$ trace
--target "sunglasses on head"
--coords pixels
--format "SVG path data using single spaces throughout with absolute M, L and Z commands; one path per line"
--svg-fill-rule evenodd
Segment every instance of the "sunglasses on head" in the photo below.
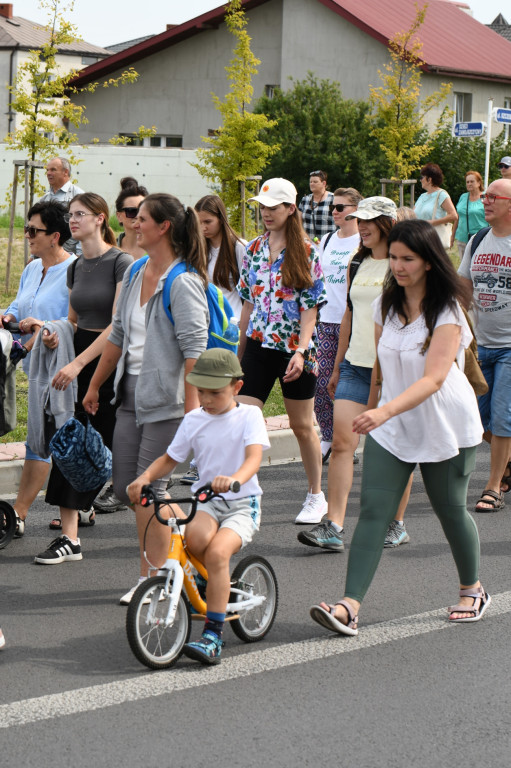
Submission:
M 499 163 L 498 166 L 499 169 L 507 168 L 511 167 L 506 164 L 502 163 Z
M 330 207 L 331 212 L 335 211 L 339 212 L 343 212 L 345 208 L 350 207 L 356 207 L 355 205 L 351 204 L 331 204 Z
M 125 214 L 126 218 L 133 219 L 137 217 L 138 211 L 138 207 L 125 207 L 119 210 L 119 212 L 123 212 Z
M 46 229 L 36 228 L 35 226 L 25 225 L 24 228 L 24 233 L 28 235 L 31 239 L 35 238 L 37 234 L 37 232 L 47 232 L 47 230 Z

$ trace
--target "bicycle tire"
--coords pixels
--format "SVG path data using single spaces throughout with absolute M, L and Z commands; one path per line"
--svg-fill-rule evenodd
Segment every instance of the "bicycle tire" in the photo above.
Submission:
M 238 563 L 234 569 L 231 578 L 235 586 L 245 589 L 250 585 L 253 589 L 255 595 L 263 594 L 266 598 L 265 602 L 251 610 L 240 612 L 240 619 L 235 619 L 230 622 L 233 631 L 244 642 L 250 643 L 259 641 L 269 632 L 275 619 L 278 605 L 278 586 L 275 573 L 271 565 L 265 558 L 254 555 L 245 558 Z M 234 603 L 241 599 L 241 596 L 231 592 L 229 602 Z
M 0 500 L 0 549 L 4 549 L 14 536 L 16 528 L 16 516 L 13 507 L 7 502 Z
M 136 658 L 143 664 L 152 669 L 161 669 L 171 667 L 181 655 L 184 646 L 190 637 L 191 625 L 189 604 L 181 593 L 173 625 L 166 628 L 156 622 L 166 617 L 170 598 L 168 595 L 158 601 L 155 611 L 155 622 L 151 627 L 145 623 L 148 611 L 151 607 L 150 599 L 154 592 L 163 590 L 166 582 L 166 576 L 156 576 L 142 582 L 134 593 L 129 605 L 126 620 L 126 630 L 130 647 Z

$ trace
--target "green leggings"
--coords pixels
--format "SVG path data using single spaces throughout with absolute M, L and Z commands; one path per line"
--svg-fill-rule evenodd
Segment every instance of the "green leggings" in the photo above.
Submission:
M 349 555 L 345 595 L 362 603 L 380 561 L 387 529 L 394 518 L 407 483 L 415 464 L 402 461 L 378 444 L 371 436 L 367 435 L 364 449 L 360 516 L 354 532 Z M 460 584 L 470 586 L 478 581 L 480 548 L 478 532 L 475 522 L 466 507 L 467 490 L 471 472 L 475 467 L 476 447 L 461 449 L 459 455 L 441 462 L 420 464 L 423 481 L 434 511 L 439 519 L 453 555 L 458 572 Z

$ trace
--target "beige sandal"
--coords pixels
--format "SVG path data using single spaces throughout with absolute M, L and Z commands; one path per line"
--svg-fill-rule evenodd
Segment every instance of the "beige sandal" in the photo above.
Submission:
M 484 588 L 481 586 L 477 588 L 460 589 L 459 597 L 470 597 L 474 599 L 473 606 L 465 606 L 461 605 L 451 606 L 448 608 L 449 614 L 449 621 L 452 623 L 469 623 L 478 621 L 481 619 L 491 602 L 491 596 L 485 592 Z M 474 615 L 470 617 L 456 618 L 450 618 L 453 613 L 469 613 Z
M 358 634 L 358 615 L 356 615 L 350 603 L 345 600 L 341 600 L 334 605 L 328 605 L 328 610 L 326 610 L 320 605 L 311 606 L 310 613 L 313 620 L 330 630 L 342 635 L 355 636 Z M 348 623 L 345 624 L 335 617 L 335 607 L 338 605 L 344 606 L 348 614 Z

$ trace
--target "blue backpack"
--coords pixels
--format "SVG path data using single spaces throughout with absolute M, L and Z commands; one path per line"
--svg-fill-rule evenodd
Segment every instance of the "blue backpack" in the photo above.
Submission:
M 210 282 L 205 292 L 208 304 L 209 316 L 208 341 L 207 348 L 219 347 L 228 349 L 236 354 L 239 341 L 239 334 L 236 342 L 224 338 L 224 334 L 229 326 L 231 318 L 236 316 L 229 303 L 219 288 Z M 197 272 L 193 268 L 189 267 L 183 262 L 179 262 L 170 272 L 165 281 L 162 294 L 164 309 L 170 321 L 174 326 L 174 322 L 170 307 L 170 296 L 172 284 L 176 276 L 188 271 Z M 129 283 L 146 262 L 149 257 L 145 255 L 133 263 L 130 270 Z

